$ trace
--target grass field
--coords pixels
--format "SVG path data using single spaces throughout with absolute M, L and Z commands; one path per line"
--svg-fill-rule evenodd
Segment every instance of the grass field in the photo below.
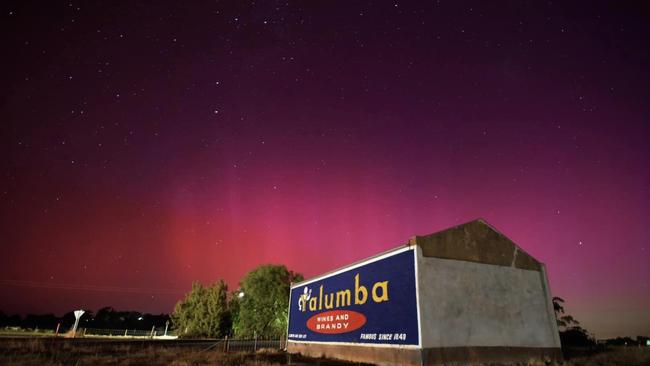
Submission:
M 641 348 L 635 347 L 617 347 L 591 355 L 573 358 L 566 361 L 564 365 L 571 366 L 650 366 L 650 347 L 645 347 Z
M 50 337 L 54 335 L 54 331 L 50 330 L 26 330 L 19 328 L 0 328 L 0 337 L 42 337 L 47 336 L 45 337 Z
M 154 346 L 136 342 L 132 344 L 113 344 L 109 342 L 91 345 L 71 342 L 52 342 L 46 338 L 33 338 L 29 339 L 0 339 L 0 366 L 25 366 L 32 365 L 55 366 L 84 366 L 89 365 L 126 366 L 146 365 L 159 366 L 201 366 L 205 365 L 242 366 L 252 365 L 260 366 L 283 365 L 289 364 L 288 356 L 284 353 L 272 350 L 261 350 L 255 353 L 225 353 L 212 349 L 189 347 Z M 612 349 L 592 355 L 573 358 L 560 364 L 564 366 L 650 366 L 650 348 L 641 348 L 630 347 Z M 290 364 L 299 365 L 318 364 L 322 366 L 350 366 L 355 364 L 325 360 L 318 360 L 293 356 Z
M 258 366 L 287 365 L 289 360 L 287 354 L 276 350 L 262 349 L 257 352 L 239 352 L 225 353 L 218 350 L 201 347 L 179 347 L 158 345 L 136 342 L 132 344 L 113 344 L 109 341 L 96 343 L 91 345 L 73 342 L 63 342 L 46 338 L 12 339 L 0 339 L 0 366 L 23 366 L 32 365 L 55 366 L 88 366 L 92 365 L 123 366 L 138 366 L 142 365 L 161 366 L 199 366 L 208 365 L 241 366 L 254 365 Z M 300 357 L 292 356 L 292 364 L 301 365 L 315 364 L 316 360 Z M 344 366 L 357 365 L 344 362 L 317 360 L 321 366 Z

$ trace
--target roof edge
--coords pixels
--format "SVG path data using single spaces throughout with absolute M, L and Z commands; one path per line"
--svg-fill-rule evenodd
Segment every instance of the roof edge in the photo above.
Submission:
M 421 248 L 423 256 L 490 264 L 529 270 L 541 271 L 542 263 L 537 260 L 521 248 L 513 241 L 483 219 L 476 219 L 429 235 L 413 237 L 408 243 L 417 245 Z

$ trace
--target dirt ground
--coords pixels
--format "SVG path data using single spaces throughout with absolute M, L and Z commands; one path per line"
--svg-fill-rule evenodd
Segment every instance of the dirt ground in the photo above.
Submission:
M 84 366 L 88 365 L 125 366 L 201 366 L 205 365 L 242 366 L 301 365 L 344 366 L 359 365 L 338 361 L 309 359 L 304 357 L 290 356 L 283 352 L 275 350 L 260 350 L 256 352 L 242 352 L 224 353 L 219 350 L 202 347 L 188 347 L 154 346 L 149 344 L 134 342 L 130 344 L 117 344 L 113 345 L 109 342 L 90 344 L 69 342 L 53 341 L 43 338 L 34 338 L 30 339 L 0 339 L 0 366 L 25 366 L 29 365 L 56 366 Z
M 0 366 L 25 366 L 32 365 L 55 366 L 84 366 L 88 365 L 127 366 L 201 366 L 206 365 L 240 366 L 303 365 L 338 366 L 360 366 L 355 363 L 291 356 L 279 351 L 264 350 L 254 353 L 224 353 L 217 350 L 198 347 L 180 347 L 154 346 L 135 343 L 131 345 L 125 344 L 110 345 L 76 344 L 68 342 L 50 342 L 45 338 L 35 338 L 31 339 L 0 339 Z M 650 348 L 627 347 L 612 349 L 592 355 L 573 358 L 562 363 L 563 366 L 650 366 Z

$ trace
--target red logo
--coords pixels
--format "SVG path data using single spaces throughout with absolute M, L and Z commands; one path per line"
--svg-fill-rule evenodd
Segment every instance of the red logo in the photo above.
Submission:
M 366 323 L 366 316 L 356 311 L 348 310 L 332 310 L 317 314 L 309 318 L 307 322 L 307 327 L 314 332 L 326 334 L 337 334 L 350 332 L 360 328 Z

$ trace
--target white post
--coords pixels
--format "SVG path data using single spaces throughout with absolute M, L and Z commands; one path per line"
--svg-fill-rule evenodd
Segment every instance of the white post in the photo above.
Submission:
M 76 310 L 75 312 L 74 310 L 75 319 L 76 317 L 72 332 L 73 333 L 73 337 L 76 337 L 76 332 L 79 324 L 80 318 L 84 313 L 86 311 L 82 310 Z
M 169 322 L 170 321 L 166 321 L 166 324 L 164 334 L 165 338 L 167 335 L 168 328 Z

